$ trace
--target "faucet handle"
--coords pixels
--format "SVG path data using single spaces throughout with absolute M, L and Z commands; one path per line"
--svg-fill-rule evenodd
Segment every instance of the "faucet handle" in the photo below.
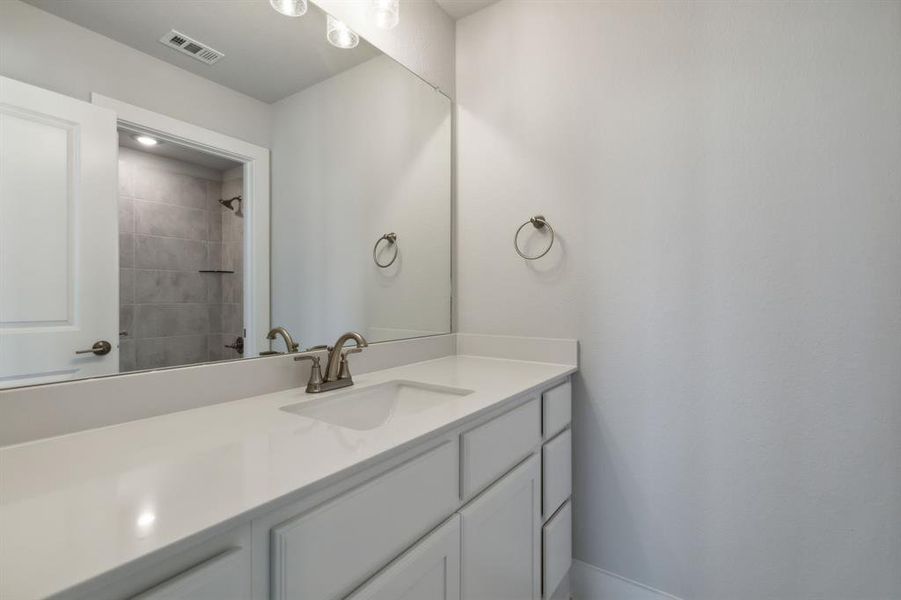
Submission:
M 320 357 L 317 355 L 302 355 L 294 358 L 294 361 L 310 360 L 312 362 L 310 376 L 307 386 L 307 392 L 319 391 L 323 382 L 323 380 L 320 363 Z
M 364 348 L 358 347 L 353 347 L 342 350 L 339 368 L 338 379 L 349 379 L 351 376 L 349 369 L 348 355 L 362 352 Z

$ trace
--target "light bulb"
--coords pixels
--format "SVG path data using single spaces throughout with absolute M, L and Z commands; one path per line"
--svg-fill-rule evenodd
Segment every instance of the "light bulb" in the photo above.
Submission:
M 343 22 L 329 15 L 327 17 L 327 38 L 330 43 L 338 48 L 349 49 L 356 47 L 359 42 L 359 36 L 353 31 Z
M 307 12 L 308 6 L 307 0 L 270 0 L 270 4 L 275 10 L 284 15 L 292 17 L 298 17 L 303 15 Z
M 144 135 L 137 135 L 133 137 L 137 142 L 145 146 L 156 146 L 159 142 L 158 140 L 152 137 Z
M 399 0 L 372 0 L 371 8 L 377 28 L 385 29 L 393 29 L 399 22 Z

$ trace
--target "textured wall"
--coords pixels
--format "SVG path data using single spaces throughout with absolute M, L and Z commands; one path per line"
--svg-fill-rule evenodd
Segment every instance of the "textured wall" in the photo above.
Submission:
M 518 2 L 507 0 L 457 22 L 459 315 L 461 331 L 580 338 L 582 370 L 575 385 L 576 556 L 593 564 L 688 599 L 897 598 L 901 585 L 901 126 L 901 4 L 894 2 Z M 557 227 L 559 244 L 548 258 L 528 265 L 514 255 L 510 242 L 515 226 L 540 210 Z
M 119 211 L 120 247 L 120 330 L 128 333 L 120 338 L 120 370 L 150 369 L 239 357 L 234 350 L 223 348 L 243 333 L 242 292 L 240 281 L 243 229 L 243 221 L 218 203 L 224 192 L 240 191 L 240 180 L 221 181 L 221 173 L 179 161 L 162 158 L 120 147 L 120 188 Z M 199 273 L 199 270 L 235 269 L 236 274 Z

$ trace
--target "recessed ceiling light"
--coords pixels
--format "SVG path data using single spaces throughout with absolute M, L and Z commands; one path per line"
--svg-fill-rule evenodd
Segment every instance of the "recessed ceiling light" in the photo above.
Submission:
M 292 17 L 298 17 L 303 15 L 307 12 L 308 6 L 307 0 L 270 0 L 271 6 L 278 12 L 284 15 Z
M 399 22 L 399 0 L 372 0 L 371 9 L 374 15 L 376 25 L 382 29 L 393 29 Z
M 148 147 L 158 145 L 160 141 L 152 137 L 145 135 L 135 135 L 134 138 L 137 142 L 143 145 Z
M 344 22 L 329 15 L 327 17 L 327 40 L 334 46 L 344 49 L 350 49 L 356 47 L 359 42 L 359 36 L 347 26 Z

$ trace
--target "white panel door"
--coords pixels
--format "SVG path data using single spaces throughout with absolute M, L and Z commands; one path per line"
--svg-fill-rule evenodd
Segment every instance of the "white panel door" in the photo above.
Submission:
M 437 529 L 352 594 L 346 600 L 460 600 L 460 516 L 454 515 L 452 519 Z
M 0 76 L 0 388 L 113 373 L 118 370 L 118 256 L 116 115 L 110 110 Z M 102 340 L 109 342 L 112 350 L 102 356 L 91 353 L 75 354 Z
M 535 454 L 489 488 L 460 511 L 462 518 L 462 549 L 461 554 L 462 600 L 526 600 L 539 598 L 540 594 L 540 462 Z

